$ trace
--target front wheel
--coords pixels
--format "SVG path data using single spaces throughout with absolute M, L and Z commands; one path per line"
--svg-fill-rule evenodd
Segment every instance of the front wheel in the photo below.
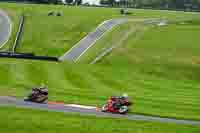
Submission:
M 108 105 L 106 104 L 104 105 L 103 106 L 101 110 L 103 112 L 107 112 L 108 110 Z
M 41 96 L 37 98 L 33 101 L 39 103 L 44 103 L 44 104 L 48 102 L 48 97 L 46 96 Z
M 122 114 L 126 114 L 128 111 L 128 106 L 124 106 L 126 105 L 122 106 L 119 108 L 119 113 Z
M 30 97 L 24 97 L 24 101 L 30 101 Z

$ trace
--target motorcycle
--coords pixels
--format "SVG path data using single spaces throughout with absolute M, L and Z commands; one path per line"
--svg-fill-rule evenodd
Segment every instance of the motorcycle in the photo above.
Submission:
M 46 88 L 33 88 L 31 93 L 26 97 L 25 96 L 24 101 L 26 101 L 38 103 L 47 103 L 48 101 L 48 89 Z
M 119 97 L 111 97 L 111 99 L 110 97 L 105 105 L 104 104 L 101 110 L 103 111 L 101 112 L 108 112 L 115 113 L 124 114 L 128 113 L 129 109 L 128 107 L 133 104 L 131 103 L 133 102 L 130 102 L 127 98 Z

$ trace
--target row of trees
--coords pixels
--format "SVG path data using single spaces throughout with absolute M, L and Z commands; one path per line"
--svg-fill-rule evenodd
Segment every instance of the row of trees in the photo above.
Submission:
M 200 0 L 101 0 L 100 3 L 104 5 L 115 6 L 123 6 L 127 7 L 142 8 L 151 8 L 168 9 L 189 9 L 187 10 L 194 9 L 200 9 Z
M 100 4 L 108 6 L 119 7 L 125 7 L 142 8 L 150 8 L 163 9 L 167 9 L 184 10 L 200 10 L 200 0 L 100 0 Z M 34 1 L 46 3 L 52 3 L 56 4 L 61 3 L 62 0 L 32 0 L 30 1 Z M 82 2 L 82 0 L 65 0 L 66 2 L 66 3 L 70 4 L 74 3 L 72 4 L 80 5 Z
M 62 4 L 66 2 L 66 4 L 70 4 L 79 5 L 82 3 L 82 0 L 0 0 L 1 1 L 16 2 L 26 2 L 37 3 L 52 4 Z
M 120 7 L 130 7 L 137 8 L 148 8 L 165 9 L 184 10 L 196 10 L 200 11 L 200 0 L 100 0 L 100 4 L 107 6 Z M 63 0 L 4 0 L 5 1 L 26 1 L 39 3 L 58 4 L 63 2 Z M 78 5 L 82 4 L 82 0 L 64 0 L 66 3 L 67 4 L 71 4 Z
M 29 1 L 41 3 L 54 4 L 60 4 L 64 3 L 69 4 L 75 4 L 80 5 L 82 2 L 82 0 L 63 0 L 65 1 L 61 0 L 29 0 Z
M 39 0 L 47 3 L 59 4 L 62 3 L 71 4 L 78 5 L 82 4 L 82 0 L 63 0 L 65 1 L 61 0 Z M 36 1 L 38 0 L 34 0 Z

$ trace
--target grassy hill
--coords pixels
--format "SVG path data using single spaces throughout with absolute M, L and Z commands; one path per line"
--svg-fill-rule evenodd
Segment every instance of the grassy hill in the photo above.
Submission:
M 81 8 L 62 6 L 52 6 L 42 5 L 20 4 L 11 4 L 1 3 L 0 8 L 6 10 L 12 18 L 14 24 L 17 24 L 21 15 L 23 14 L 26 16 L 22 39 L 21 44 L 18 50 L 20 52 L 33 52 L 40 55 L 60 56 L 69 49 L 89 32 L 96 28 L 96 26 L 104 20 L 120 16 L 118 10 L 104 9 L 96 8 L 98 9 L 88 8 Z M 48 12 L 55 12 L 53 16 L 48 16 Z M 61 13 L 63 16 L 56 16 L 57 13 Z M 12 45 L 11 41 L 9 45 Z
M 26 16 L 22 39 L 21 40 L 21 44 L 19 48 L 18 47 L 18 52 L 33 52 L 39 55 L 60 56 L 78 42 L 82 38 L 90 32 L 95 29 L 97 25 L 103 21 L 109 19 L 114 18 L 125 17 L 120 14 L 120 10 L 118 9 L 101 8 L 83 7 L 76 7 L 62 6 L 48 5 L 14 4 L 1 3 L 0 8 L 6 10 L 12 18 L 14 26 L 14 30 L 13 33 L 12 38 L 9 43 L 9 46 L 5 46 L 6 51 L 7 50 L 12 48 L 12 44 L 14 41 L 14 36 L 16 32 L 20 16 L 23 14 Z M 145 10 L 131 10 L 132 15 L 128 17 L 139 18 L 167 18 L 174 19 L 179 18 L 194 17 L 198 14 L 184 13 L 182 12 Z M 53 16 L 48 16 L 48 13 L 54 11 L 56 15 L 59 12 L 63 15 L 59 17 L 55 15 Z
M 86 58 L 92 56 L 86 56 L 83 62 L 78 64 L 66 63 L 55 63 L 23 60 L 3 59 L 0 60 L 0 95 L 15 95 L 21 98 L 27 94 L 30 87 L 43 83 L 45 83 L 49 86 L 50 94 L 50 100 L 59 100 L 71 103 L 77 103 L 101 106 L 110 95 L 118 95 L 127 92 L 136 103 L 131 112 L 171 117 L 175 117 L 187 119 L 196 119 L 200 120 L 200 101 L 199 97 L 200 93 L 199 74 L 200 76 L 199 65 L 199 41 L 200 27 L 199 22 L 189 22 L 185 24 L 175 23 L 165 27 L 151 26 L 142 30 L 136 34 L 134 33 L 119 47 L 95 65 L 91 65 L 83 64 L 91 61 Z M 31 5 L 2 4 L 0 7 L 12 13 L 15 9 L 19 14 L 24 11 L 28 19 L 25 25 L 25 32 L 22 40 L 22 44 L 18 50 L 28 52 L 33 51 L 41 55 L 60 55 L 72 46 L 85 35 L 97 26 L 102 20 L 114 17 L 119 17 L 119 9 L 73 7 L 57 6 Z M 200 16 L 198 13 L 192 13 L 161 11 L 145 10 L 132 10 L 132 18 L 152 18 L 156 17 L 167 18 L 171 20 L 189 19 L 193 18 L 198 19 Z M 120 39 L 120 35 L 129 30 L 129 24 L 119 27 L 109 33 L 97 43 L 104 44 L 106 39 L 106 46 L 110 46 L 115 43 L 113 38 Z M 64 16 L 60 17 L 47 16 L 47 13 L 52 10 L 56 10 L 63 12 Z M 96 53 L 91 50 L 91 54 Z
M 138 104 L 144 104 L 142 110 L 149 109 L 148 111 L 141 111 L 144 112 L 154 111 L 156 112 L 169 113 L 175 115 L 185 114 L 184 118 L 190 115 L 188 114 L 199 114 L 198 104 L 200 103 L 198 96 L 200 93 L 200 86 L 199 82 L 200 76 L 199 65 L 200 67 L 199 58 L 200 57 L 199 50 L 200 48 L 197 42 L 199 42 L 200 24 L 193 24 L 189 23 L 184 25 L 178 24 L 173 24 L 166 27 L 157 27 L 151 28 L 142 33 L 140 33 L 135 37 L 130 36 L 129 40 L 122 45 L 116 49 L 109 55 L 102 60 L 98 65 L 103 66 L 111 67 L 116 69 L 115 73 L 124 73 L 114 77 L 119 77 L 114 81 L 119 85 L 115 85 L 120 89 L 120 87 L 125 88 L 133 93 L 134 97 L 140 99 Z M 165 108 L 164 110 L 160 110 L 161 107 Z M 147 106 L 151 105 L 150 109 Z

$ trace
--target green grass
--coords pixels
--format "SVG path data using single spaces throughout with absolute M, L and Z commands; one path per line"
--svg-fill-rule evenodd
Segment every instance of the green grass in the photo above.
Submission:
M 88 62 L 88 63 L 92 62 L 95 58 L 96 57 L 103 51 L 113 46 L 114 43 L 116 45 L 122 36 L 123 36 L 132 28 L 136 26 L 136 24 L 132 22 L 130 22 L 125 24 L 124 24 L 116 26 L 115 28 L 110 31 L 104 34 L 104 36 L 97 41 L 90 49 L 88 49 L 86 53 L 81 56 L 78 60 L 79 63 L 84 63 Z
M 142 22 L 146 20 L 135 19 L 137 20 L 133 21 L 123 24 L 119 25 L 115 27 L 110 31 L 108 32 L 101 38 L 89 49 L 76 61 L 79 63 L 90 63 L 97 57 L 105 51 L 110 48 L 117 45 L 118 46 L 123 45 L 127 40 L 127 34 L 131 35 L 132 39 L 133 38 L 142 32 L 143 32 L 147 29 L 151 27 L 153 25 L 149 25 L 145 26 Z M 125 40 L 124 38 L 125 36 Z
M 143 70 L 146 65 L 147 68 L 149 64 L 159 66 L 163 68 L 165 65 L 165 68 L 170 67 L 176 67 L 176 69 L 170 69 L 173 71 L 182 72 L 186 68 L 193 68 L 198 67 L 199 63 L 198 57 L 200 56 L 199 51 L 200 47 L 197 42 L 199 41 L 200 25 L 179 25 L 173 24 L 166 27 L 155 27 L 150 29 L 141 35 L 135 38 L 131 37 L 129 39 L 126 43 L 117 49 L 111 54 L 103 60 L 100 64 L 117 66 L 121 65 L 124 66 L 128 66 L 128 64 L 135 65 L 139 66 L 136 68 Z M 191 75 L 182 76 L 178 78 L 185 79 L 198 80 L 198 76 L 194 76 L 193 74 L 198 74 L 194 71 Z M 172 73 L 168 73 L 168 71 L 162 71 L 166 74 L 172 75 Z M 144 70 L 149 71 L 149 68 Z M 174 79 L 177 77 L 173 75 Z M 153 66 L 150 67 L 153 69 Z M 184 75 L 184 71 L 182 74 Z
M 3 59 L 0 60 L 0 95 L 15 95 L 21 98 L 27 94 L 29 89 L 44 82 L 49 86 L 50 94 L 50 100 L 55 100 L 64 101 L 70 103 L 77 103 L 100 106 L 105 103 L 106 99 L 111 95 L 119 95 L 125 92 L 130 95 L 130 99 L 135 101 L 135 106 L 131 107 L 131 113 L 139 113 L 164 116 L 169 117 L 175 117 L 187 119 L 195 119 L 200 120 L 200 101 L 199 97 L 200 93 L 199 74 L 200 76 L 199 65 L 199 41 L 200 27 L 198 22 L 183 25 L 175 24 L 165 27 L 151 27 L 135 35 L 134 33 L 118 48 L 96 65 L 61 63 L 55 63 L 35 61 Z M 27 11 L 28 18 L 34 17 L 48 20 L 50 27 L 55 24 L 59 25 L 63 22 L 50 20 L 54 18 L 47 18 L 46 14 L 50 10 L 63 10 L 65 17 L 59 19 L 70 20 L 66 23 L 74 23 L 76 28 L 72 29 L 74 32 L 68 33 L 76 38 L 75 32 L 83 33 L 83 31 L 89 32 L 92 29 L 103 19 L 107 17 L 115 17 L 119 15 L 118 9 L 98 8 L 93 8 L 54 6 L 38 6 L 32 5 L 23 7 L 25 5 L 6 4 L 5 8 L 12 11 L 16 8 L 20 12 L 22 9 Z M 46 23 L 29 19 L 26 24 L 33 25 L 33 31 L 23 37 L 21 46 L 19 50 L 21 51 L 29 49 L 32 51 L 43 52 L 48 55 L 58 55 L 66 49 L 56 43 L 54 48 L 51 39 L 55 39 L 52 31 L 47 34 L 42 34 L 42 39 L 34 25 L 40 25 L 41 31 L 45 31 L 43 27 Z M 156 11 L 148 10 L 133 10 L 133 17 L 168 17 L 172 19 L 179 18 L 189 19 L 190 17 L 199 18 L 199 14 L 195 14 L 179 12 Z M 124 25 L 111 32 L 104 39 L 108 41 L 106 46 L 110 46 L 109 38 L 120 35 L 115 32 L 122 27 L 128 27 L 128 25 Z M 53 29 L 56 30 L 65 36 L 63 28 L 56 25 Z M 86 14 L 93 19 L 90 23 L 83 23 L 88 21 Z M 86 56 L 86 62 L 95 52 L 91 51 L 91 55 Z M 100 40 L 99 45 L 106 41 Z M 98 15 L 103 16 L 95 20 Z M 31 41 L 25 44 L 25 40 Z M 35 42 L 42 41 L 42 44 Z M 45 7 L 40 11 L 40 7 Z M 31 28 L 26 28 L 26 30 L 31 30 Z M 35 38 L 33 34 L 37 35 Z M 68 48 L 72 46 L 73 42 Z M 110 42 L 113 42 L 111 38 Z
M 19 52 L 33 52 L 40 55 L 60 56 L 61 55 L 68 50 L 82 38 L 95 28 L 99 24 L 103 21 L 115 17 L 119 17 L 120 15 L 117 10 L 96 8 L 96 9 L 92 8 L 88 8 L 61 6 L 38 5 L 22 4 L 1 4 L 0 7 L 10 12 L 11 12 L 11 16 L 15 17 L 17 12 L 18 18 L 22 13 L 26 16 L 22 39 L 20 47 L 18 49 Z M 56 16 L 49 16 L 47 15 L 50 11 L 61 12 L 63 16 L 60 17 Z M 18 23 L 15 19 L 13 23 Z
M 180 77 L 175 75 L 170 71 L 167 73 L 160 76 L 154 75 L 157 73 L 145 73 L 130 66 L 132 65 L 127 66 L 103 67 L 99 66 L 87 65 L 60 64 L 41 62 L 20 61 L 8 60 L 6 59 L 1 61 L 0 70 L 1 75 L 0 86 L 1 90 L 0 95 L 15 95 L 21 98 L 27 94 L 32 86 L 36 86 L 44 83 L 49 86 L 50 100 L 56 101 L 64 101 L 67 103 L 76 103 L 90 105 L 100 106 L 104 104 L 107 98 L 111 95 L 119 95 L 125 92 L 129 94 L 130 98 L 136 102 L 135 106 L 131 107 L 131 112 L 170 117 L 175 117 L 187 119 L 200 119 L 199 115 L 200 109 L 199 102 L 199 95 L 200 93 L 198 80 L 192 80 L 186 75 L 192 71 L 195 75 L 197 72 L 190 68 L 175 72 L 186 77 Z M 171 72 L 173 76 L 169 77 L 168 76 Z M 151 70 L 150 65 L 148 70 Z
M 78 42 L 82 38 L 90 32 L 95 29 L 97 25 L 103 21 L 111 18 L 122 17 L 119 12 L 119 9 L 100 8 L 72 7 L 66 6 L 44 5 L 19 4 L 1 3 L 0 8 L 1 8 L 9 12 L 13 20 L 15 30 L 13 32 L 12 38 L 9 44 L 11 48 L 17 28 L 17 24 L 19 20 L 20 15 L 23 14 L 26 16 L 26 19 L 22 38 L 20 47 L 18 48 L 18 52 L 33 52 L 39 55 L 60 56 Z M 178 18 L 192 17 L 200 16 L 197 14 L 185 13 L 181 12 L 177 12 L 146 10 L 130 10 L 133 14 L 128 17 L 147 18 L 168 18 L 173 19 Z M 50 16 L 46 15 L 51 11 L 61 12 L 63 15 L 62 17 Z
M 0 128 L 2 132 L 11 133 L 15 132 L 16 133 L 26 133 L 28 132 L 33 133 L 38 132 L 36 133 L 41 133 L 45 132 L 52 133 L 58 132 L 62 133 L 67 132 L 80 133 L 84 132 L 99 133 L 119 133 L 123 132 L 128 133 L 166 133 L 198 133 L 200 130 L 199 126 L 192 126 L 180 125 L 161 123 L 152 122 L 130 121 L 121 119 L 117 119 L 99 118 L 87 116 L 82 116 L 74 114 L 67 114 L 51 112 L 31 110 L 27 109 L 22 109 L 11 107 L 1 107 L 0 112 L 1 121 L 0 122 Z
M 112 67 L 117 69 L 117 68 L 127 74 L 122 78 L 121 74 L 118 80 L 123 79 L 122 82 L 126 82 L 128 88 L 135 88 L 135 94 L 140 97 L 141 96 L 149 102 L 145 103 L 139 103 L 144 105 L 143 109 L 148 108 L 148 103 L 154 105 L 149 108 L 147 112 L 151 110 L 161 112 L 155 108 L 161 108 L 162 105 L 168 113 L 172 110 L 173 115 L 178 115 L 182 112 L 186 113 L 191 112 L 199 114 L 197 110 L 199 101 L 198 95 L 200 94 L 200 85 L 198 82 L 200 78 L 199 76 L 200 72 L 198 69 L 200 65 L 199 60 L 199 50 L 200 48 L 197 42 L 199 42 L 200 26 L 196 25 L 187 24 L 185 25 L 171 25 L 167 27 L 155 27 L 149 30 L 135 38 L 131 37 L 125 44 L 118 48 L 113 51 L 112 53 L 99 63 L 99 65 Z M 142 77 L 139 79 L 134 79 L 137 77 Z M 157 100 L 152 99 L 159 99 L 159 103 Z M 180 113 L 178 110 L 181 108 Z M 181 105 L 179 109 L 178 105 Z M 135 73 L 133 75 L 130 73 Z

